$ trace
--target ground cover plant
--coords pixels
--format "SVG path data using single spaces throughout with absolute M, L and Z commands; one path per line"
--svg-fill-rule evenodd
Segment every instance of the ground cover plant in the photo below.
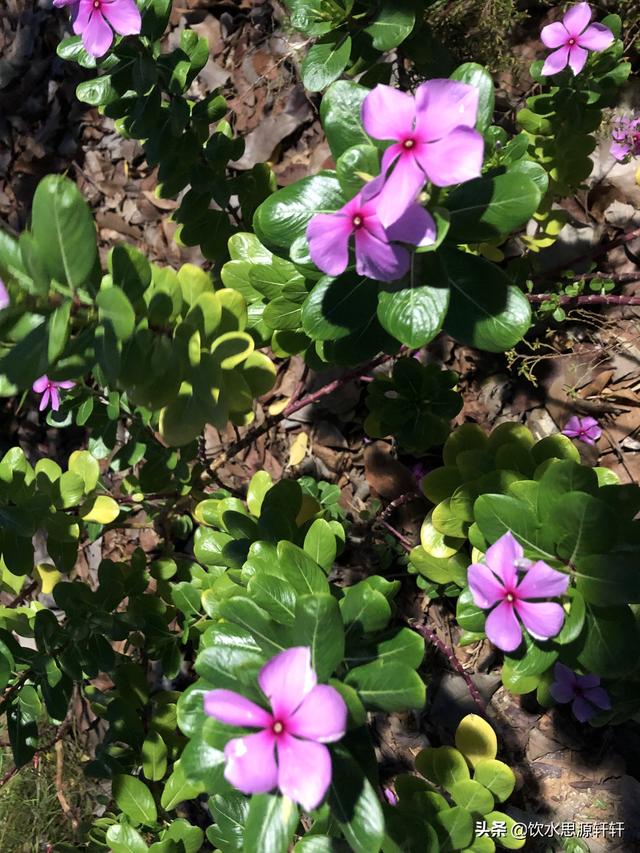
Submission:
M 45 67 L 70 116 L 87 116 L 81 158 L 70 136 L 46 154 L 56 112 L 40 130 L 38 167 L 14 156 L 0 199 L 21 198 L 0 226 L 0 387 L 6 424 L 0 466 L 0 702 L 11 758 L 0 781 L 0 808 L 54 812 L 55 818 L 25 822 L 24 851 L 287 853 L 534 850 L 588 850 L 591 837 L 631 850 L 640 825 L 629 805 L 640 787 L 635 760 L 640 702 L 638 417 L 640 137 L 635 85 L 637 21 L 622 4 L 533 7 L 503 27 L 489 68 L 447 35 L 442 4 L 410 0 L 288 0 L 279 5 L 241 2 L 238 14 L 194 0 L 52 0 L 23 26 L 48 28 L 41 64 L 21 75 L 25 53 L 17 36 L 0 69 L 0 89 L 8 92 L 4 136 L 24 132 L 23 87 Z M 599 786 L 614 792 L 597 813 L 573 792 Z M 290 93 L 278 102 L 271 91 L 286 74 Z M 456 32 L 461 10 L 451 3 L 450 30 Z M 554 776 L 543 761 L 560 753 Z

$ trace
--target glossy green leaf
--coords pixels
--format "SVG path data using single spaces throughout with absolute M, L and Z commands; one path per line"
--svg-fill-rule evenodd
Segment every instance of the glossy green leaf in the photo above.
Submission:
M 294 803 L 286 797 L 268 794 L 259 794 L 252 797 L 249 809 L 244 836 L 244 849 L 259 851 L 266 853 L 286 853 L 298 821 L 298 810 Z
M 344 681 L 357 690 L 360 699 L 367 708 L 385 711 L 401 711 L 411 709 L 422 709 L 425 704 L 425 685 L 417 672 L 406 664 L 381 660 L 351 669 Z
M 349 61 L 351 52 L 351 38 L 339 32 L 334 35 L 329 35 L 321 39 L 311 46 L 301 65 L 301 73 L 303 82 L 306 89 L 313 92 L 325 89 L 340 76 L 345 69 Z
M 332 751 L 333 772 L 329 795 L 329 803 L 332 814 L 338 822 L 346 839 L 354 853 L 379 853 L 384 835 L 384 818 L 379 799 L 375 790 L 364 774 L 360 766 L 343 746 L 337 746 Z
M 118 775 L 113 777 L 112 789 L 114 798 L 118 806 L 134 824 L 153 825 L 157 819 L 157 809 L 152 795 L 147 786 L 138 778 L 126 775 Z

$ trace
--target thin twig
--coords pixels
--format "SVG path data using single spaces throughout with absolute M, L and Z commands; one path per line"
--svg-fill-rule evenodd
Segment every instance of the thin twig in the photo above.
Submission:
M 419 624 L 414 621 L 409 621 L 410 626 L 419 633 L 445 656 L 449 661 L 454 670 L 464 679 L 472 699 L 476 706 L 483 716 L 487 717 L 487 706 L 477 687 L 456 656 L 454 651 L 445 644 L 438 636 L 435 631 L 425 624 Z
M 389 523 L 385 521 L 380 521 L 380 524 L 392 534 L 405 549 L 408 552 L 412 551 L 414 547 L 406 537 L 393 527 Z
M 577 306 L 588 305 L 640 305 L 640 296 L 610 295 L 597 294 L 577 296 L 560 296 L 548 294 L 527 294 L 527 298 L 531 303 L 536 304 L 542 303 L 548 300 L 552 300 L 556 302 L 560 305 L 572 304 Z

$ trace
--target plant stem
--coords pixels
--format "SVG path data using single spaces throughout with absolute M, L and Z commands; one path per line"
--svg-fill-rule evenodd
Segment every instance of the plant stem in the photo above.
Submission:
M 527 298 L 531 303 L 536 304 L 542 303 L 548 300 L 553 300 L 562 305 L 571 304 L 579 306 L 586 305 L 640 305 L 640 296 L 608 295 L 595 294 L 591 295 L 573 296 L 558 296 L 554 294 L 527 294 Z

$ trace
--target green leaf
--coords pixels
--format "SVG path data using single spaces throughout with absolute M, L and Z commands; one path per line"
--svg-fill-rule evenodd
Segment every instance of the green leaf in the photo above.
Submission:
M 597 553 L 606 553 L 615 541 L 617 522 L 615 514 L 607 504 L 583 492 L 570 492 L 562 496 L 561 509 L 552 519 L 545 519 L 551 528 L 550 534 L 556 542 L 557 555 L 572 565 L 578 557 Z
M 400 711 L 425 708 L 425 685 L 416 671 L 406 664 L 380 660 L 351 669 L 344 681 L 357 690 L 360 699 L 367 708 L 386 711 Z
M 201 828 L 191 825 L 188 821 L 182 818 L 178 818 L 171 823 L 163 839 L 173 839 L 180 849 L 180 842 L 184 847 L 185 853 L 199 853 L 204 840 L 204 834 Z
M 540 530 L 540 522 L 529 506 L 516 498 L 506 495 L 481 495 L 474 504 L 474 512 L 477 524 L 485 538 L 492 543 L 510 530 L 527 551 L 542 558 L 555 559 L 555 555 L 544 550 L 539 546 Z
M 492 122 L 495 103 L 495 99 L 493 78 L 483 66 L 473 62 L 469 62 L 461 65 L 450 75 L 451 79 L 471 85 L 479 91 L 479 100 L 476 124 L 476 129 L 483 134 Z
M 312 45 L 302 63 L 301 68 L 302 80 L 306 89 L 313 92 L 320 91 L 326 88 L 340 76 L 346 67 L 350 58 L 352 42 L 350 36 L 345 36 L 338 32 L 336 41 L 336 35 L 329 35 L 321 39 Z
M 445 836 L 445 849 L 460 850 L 470 844 L 474 836 L 472 815 L 466 809 L 459 806 L 455 806 L 450 809 L 440 811 L 435 814 L 432 819 L 440 836 Z
M 274 655 L 283 650 L 290 645 L 290 636 L 287 630 L 272 619 L 250 598 L 239 595 L 221 602 L 220 609 L 220 615 L 224 618 L 249 631 L 265 654 Z
M 320 279 L 310 292 L 302 308 L 302 327 L 313 340 L 336 341 L 354 334 L 375 317 L 377 309 L 377 287 L 370 279 L 348 272 L 335 279 L 327 276 Z
M 326 681 L 343 660 L 345 645 L 345 635 L 338 603 L 330 593 L 301 596 L 296 603 L 295 614 L 294 645 L 307 646 L 311 648 L 312 666 L 321 681 Z
M 539 206 L 541 198 L 540 190 L 533 181 L 521 172 L 514 172 L 491 177 L 485 176 L 466 182 L 452 192 L 444 203 L 451 215 L 451 223 L 447 239 L 460 243 L 474 243 L 489 240 L 509 234 L 519 228 L 527 222 Z
M 495 759 L 480 759 L 476 764 L 474 770 L 474 780 L 480 783 L 492 793 L 497 802 L 503 802 L 510 797 L 515 787 L 516 779 L 515 775 L 512 769 L 502 762 Z
M 370 145 L 371 141 L 365 132 L 360 119 L 362 103 L 369 91 L 366 87 L 349 81 L 337 81 L 330 86 L 322 99 L 320 107 L 320 115 L 323 127 L 332 154 L 335 160 L 347 149 L 360 144 Z
M 585 625 L 581 636 L 574 645 L 579 649 L 577 659 L 586 672 L 600 673 L 609 678 L 623 677 L 636 668 L 637 662 L 633 655 L 629 655 L 629 650 L 637 647 L 639 639 L 639 630 L 632 611 L 628 606 L 620 607 L 598 607 L 587 604 Z
M 138 831 L 127 824 L 112 824 L 107 831 L 106 838 L 110 850 L 114 853 L 143 853 L 148 850 L 147 845 Z
M 244 836 L 244 849 L 259 851 L 263 853 L 285 853 L 288 849 L 298 822 L 298 810 L 294 803 L 287 798 L 277 795 L 261 794 L 252 796 L 249 809 Z
M 74 183 L 64 176 L 47 176 L 39 184 L 34 195 L 32 214 L 32 232 L 38 255 L 50 277 L 71 287 L 79 287 L 85 284 L 90 277 L 98 258 L 95 228 L 88 204 Z
M 49 327 L 47 357 L 48 363 L 54 363 L 62 353 L 67 342 L 69 334 L 69 322 L 72 304 L 71 300 L 66 300 L 53 312 L 49 319 Z
M 146 778 L 151 781 L 159 781 L 164 777 L 167 767 L 167 748 L 160 734 L 156 732 L 152 732 L 144 741 L 141 750 L 141 755 L 143 767 L 143 772 Z
M 451 291 L 450 303 L 444 326 L 446 331 L 462 343 L 493 352 L 502 352 L 511 348 L 522 338 L 529 328 L 531 320 L 531 311 L 528 300 L 518 288 L 512 285 L 506 275 L 496 266 L 483 258 L 462 252 L 447 252 L 442 254 Z
M 329 522 L 324 519 L 319 518 L 314 520 L 306 533 L 304 543 L 304 549 L 307 554 L 327 572 L 331 569 L 337 553 L 336 538 Z
M 278 577 L 263 572 L 259 572 L 250 578 L 247 590 L 252 599 L 265 610 L 277 621 L 285 625 L 292 626 L 295 621 L 296 595 L 287 582 Z
M 209 807 L 215 820 L 215 826 L 207 828 L 207 836 L 214 846 L 229 853 L 240 853 L 243 849 L 245 827 L 250 804 L 250 800 L 242 794 L 233 792 L 229 794 L 216 795 L 209 800 Z
M 397 282 L 381 285 L 378 300 L 377 316 L 383 328 L 403 344 L 412 348 L 424 346 L 431 341 L 442 328 L 449 304 L 450 294 L 447 275 L 438 255 L 432 254 L 413 254 L 410 271 L 405 278 Z
M 490 791 L 484 786 L 477 781 L 471 780 L 467 780 L 454 784 L 451 788 L 450 793 L 455 803 L 459 806 L 472 812 L 483 814 L 493 809 L 494 803 L 494 799 Z
M 329 586 L 325 574 L 315 561 L 302 549 L 290 542 L 284 540 L 277 543 L 277 551 L 278 560 L 277 573 L 290 583 L 297 594 L 302 595 L 310 593 L 324 593 L 329 591 Z
M 343 597 L 340 601 L 340 608 L 343 620 L 347 628 L 347 634 L 364 634 L 376 632 L 385 628 L 391 616 L 391 607 L 385 596 L 365 581 L 362 581 L 343 590 Z
M 500 846 L 510 850 L 514 850 L 522 848 L 525 844 L 526 838 L 520 835 L 520 827 L 514 834 L 513 830 L 516 825 L 516 821 L 508 815 L 497 811 L 493 811 L 483 817 L 490 831 L 495 823 L 506 824 L 506 834 L 497 836 L 497 840 Z
M 450 791 L 455 784 L 466 781 L 470 778 L 468 766 L 463 756 L 458 750 L 448 746 L 429 747 L 421 751 L 416 758 L 415 763 L 417 771 L 427 779 L 448 791 Z
M 174 770 L 165 783 L 161 798 L 161 807 L 166 811 L 170 811 L 176 807 L 179 803 L 193 799 L 199 795 L 203 790 L 203 786 L 194 784 L 188 781 L 179 761 L 174 764 Z
M 305 178 L 279 190 L 270 196 L 257 208 L 253 222 L 256 233 L 261 242 L 280 249 L 288 249 L 296 238 L 305 235 L 307 225 L 313 215 L 321 211 L 333 212 L 345 204 L 340 185 L 334 172 L 320 172 L 319 174 Z
M 102 322 L 107 322 L 111 324 L 118 339 L 123 340 L 130 338 L 133 333 L 135 322 L 135 312 L 125 292 L 116 286 L 101 289 L 96 299 L 99 309 L 99 315 Z
M 636 555 L 629 552 L 611 552 L 604 554 L 585 554 L 576 559 L 575 572 L 577 580 L 577 589 L 588 602 L 603 606 L 619 605 L 640 603 L 640 569 Z
M 373 46 L 377 51 L 385 52 L 393 49 L 403 42 L 412 32 L 415 22 L 415 4 L 409 0 L 382 0 L 381 5 L 372 23 L 365 27 L 365 31 L 371 36 Z
M 379 853 L 384 835 L 384 818 L 379 799 L 376 792 L 358 764 L 343 746 L 339 745 L 332 750 L 333 773 L 329 794 L 329 803 L 332 815 L 339 823 L 345 838 L 354 853 Z
M 157 809 L 152 794 L 144 783 L 135 777 L 127 775 L 117 775 L 113 777 L 112 790 L 115 801 L 124 814 L 135 824 L 143 824 L 151 827 L 157 820 Z

